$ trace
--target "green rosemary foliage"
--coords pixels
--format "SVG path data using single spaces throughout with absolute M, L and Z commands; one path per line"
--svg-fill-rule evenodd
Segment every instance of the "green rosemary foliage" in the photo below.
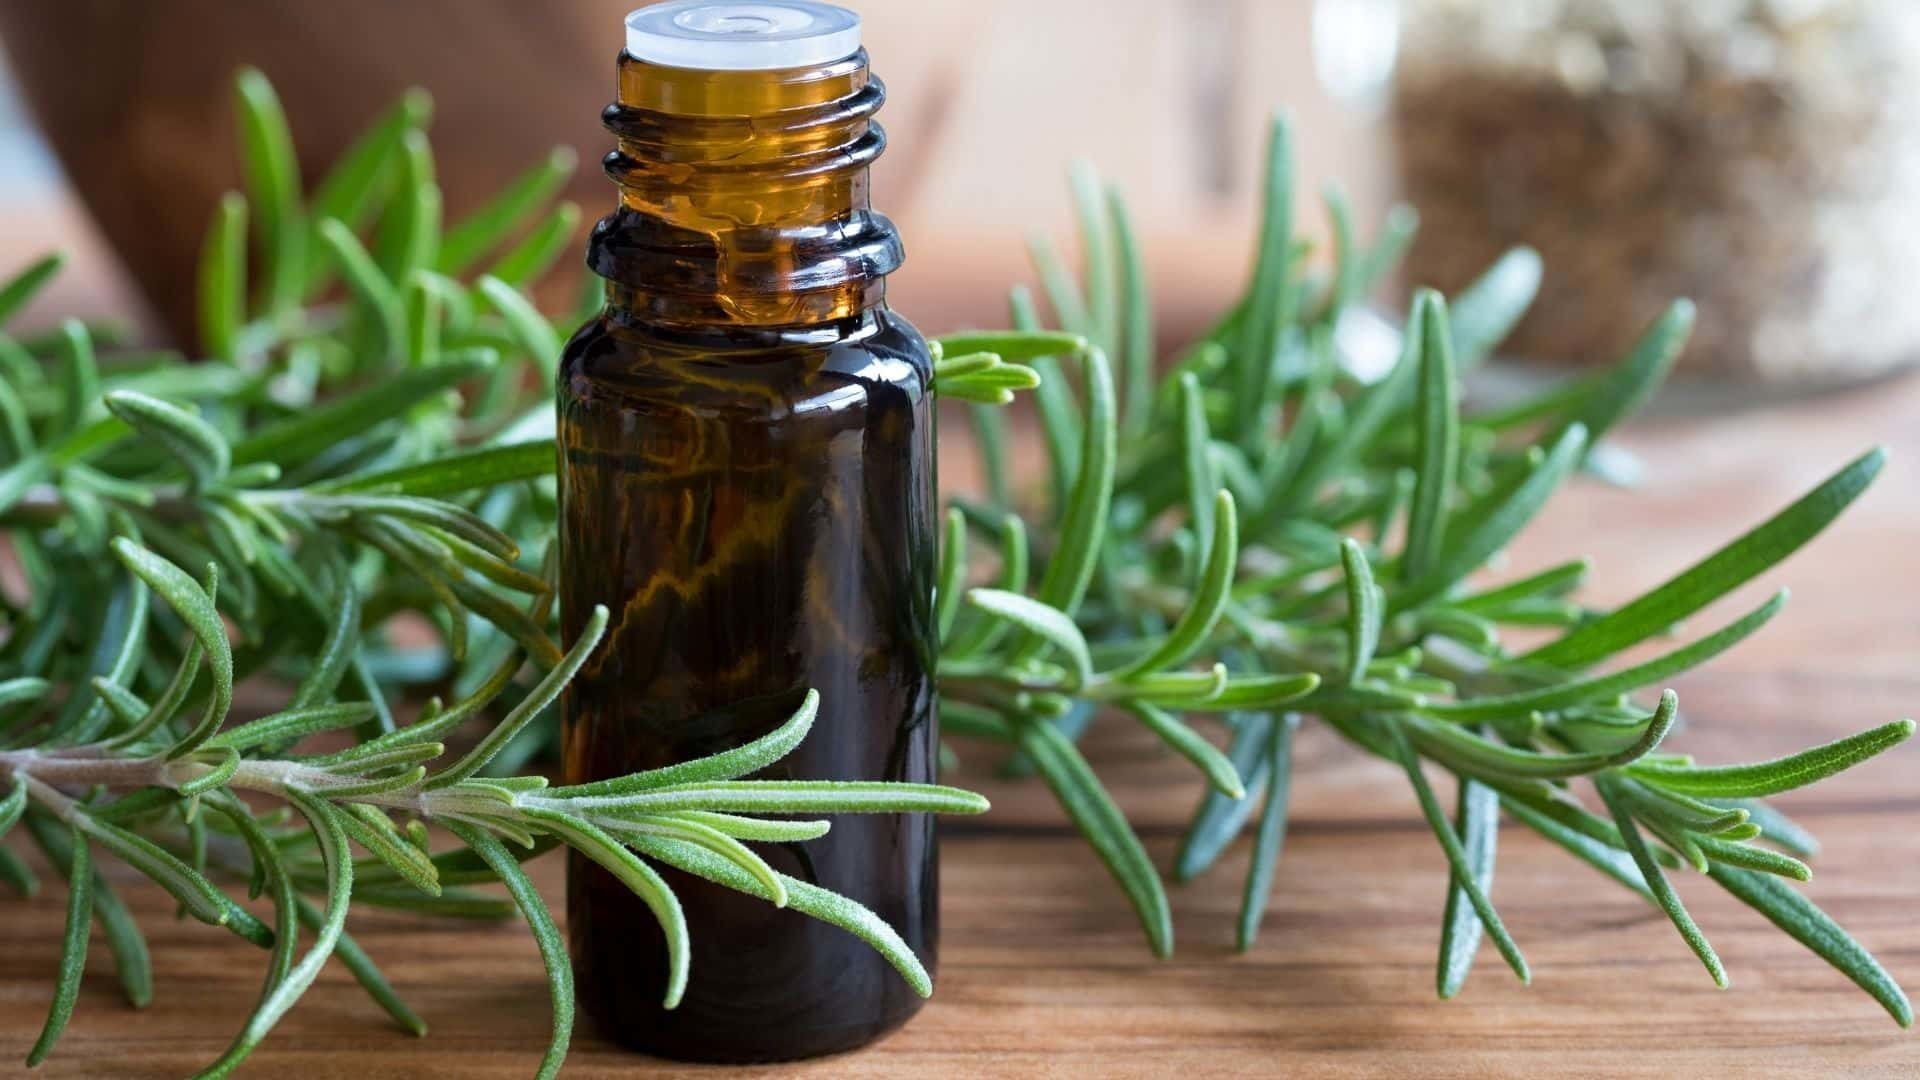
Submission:
M 405 1030 L 426 1030 L 343 928 L 351 906 L 374 905 L 458 918 L 525 916 L 545 960 L 554 1008 L 553 1038 L 538 1075 L 553 1076 L 564 1058 L 574 1013 L 568 952 L 521 861 L 566 845 L 603 864 L 650 904 L 669 939 L 671 1008 L 690 965 L 681 905 L 654 865 L 671 865 L 844 928 L 882 952 L 919 994 L 931 993 L 929 974 L 893 930 L 856 902 L 774 872 L 748 843 L 805 841 L 827 832 L 830 822 L 761 815 L 981 811 L 987 803 L 969 791 L 926 785 L 741 780 L 783 757 L 806 736 L 819 702 L 813 695 L 782 728 L 749 745 L 675 767 L 571 788 L 515 773 L 542 740 L 535 726 L 602 637 L 604 608 L 573 643 L 554 641 L 552 557 L 529 552 L 554 530 L 551 376 L 562 332 L 518 290 L 571 245 L 578 208 L 546 205 L 573 161 L 557 151 L 470 219 L 443 231 L 425 136 L 429 99 L 410 93 L 372 128 L 310 195 L 298 190 L 289 133 L 270 85 L 250 70 L 235 87 L 247 190 L 222 200 L 205 245 L 199 283 L 204 359 L 116 348 L 112 331 L 71 322 L 39 340 L 5 336 L 4 321 L 59 270 L 53 255 L 0 285 L 0 525 L 26 588 L 0 597 L 0 836 L 16 825 L 69 882 L 67 921 L 52 1007 L 28 1064 L 54 1050 L 72 1010 L 95 921 L 135 1008 L 154 996 L 145 940 L 95 861 L 118 858 L 174 896 L 185 913 L 267 950 L 266 977 L 253 1015 L 205 1076 L 226 1076 L 265 1038 L 334 957 Z M 953 350 L 942 371 L 953 392 L 984 401 L 1036 381 L 1031 369 L 999 359 L 1078 344 L 1059 335 L 1006 335 Z M 236 685 L 280 686 L 278 711 L 235 723 Z M 0 846 L 0 878 L 26 894 L 36 887 L 27 863 Z M 265 921 L 229 893 L 230 882 L 272 903 Z
M 27 588 L 0 596 L 0 834 L 17 825 L 70 884 L 63 959 L 36 1061 L 59 1039 L 95 921 L 132 1005 L 152 1000 L 153 976 L 139 929 L 94 861 L 103 853 L 135 867 L 194 915 L 268 951 L 258 1008 L 208 1076 L 234 1069 L 336 957 L 403 1029 L 426 1031 L 342 926 L 353 903 L 456 917 L 524 916 L 547 964 L 555 1027 L 539 1076 L 559 1070 L 572 1026 L 572 984 L 563 941 L 520 863 L 564 844 L 600 862 L 647 900 L 673 943 L 682 914 L 653 865 L 668 864 L 839 925 L 878 947 L 922 994 L 927 976 L 887 927 L 852 902 L 775 873 L 744 842 L 808 840 L 829 824 L 755 814 L 984 810 L 983 799 L 948 787 L 743 781 L 804 738 L 815 701 L 759 742 L 665 770 L 561 789 L 516 773 L 551 735 L 551 702 L 602 632 L 553 641 L 551 554 L 533 554 L 553 529 L 551 376 L 562 332 L 600 301 L 549 320 L 520 291 L 566 249 L 579 209 L 547 204 L 574 161 L 557 150 L 466 221 L 442 229 L 422 93 L 407 94 L 307 194 L 298 189 L 287 127 L 265 78 L 243 72 L 235 95 L 247 183 L 216 211 L 199 273 L 203 360 L 121 348 L 113 330 L 71 323 L 34 339 L 0 338 L 0 524 Z M 1526 971 L 1489 898 L 1500 811 L 1665 909 L 1711 969 L 1718 963 L 1664 875 L 1690 864 L 1854 978 L 1906 1024 L 1906 997 L 1872 958 L 1781 878 L 1804 878 L 1812 840 L 1760 799 L 1864 761 L 1912 734 L 1904 720 L 1776 762 L 1710 767 L 1659 750 L 1676 704 L 1636 705 L 1630 694 L 1718 654 L 1773 616 L 1778 601 L 1695 643 L 1619 671 L 1598 667 L 1766 570 L 1829 523 L 1881 469 L 1882 455 L 1867 454 L 1794 506 L 1640 600 L 1603 613 L 1569 599 L 1588 567 L 1574 560 L 1498 585 L 1469 581 L 1666 373 L 1692 319 L 1680 303 L 1618 367 L 1494 415 L 1462 411 L 1459 375 L 1484 360 L 1532 299 L 1539 260 L 1515 251 L 1458 298 L 1420 295 L 1398 365 L 1371 384 L 1348 373 L 1336 331 L 1412 235 L 1412 214 L 1397 210 L 1372 246 L 1360 247 L 1335 194 L 1335 265 L 1323 281 L 1307 278 L 1292 230 L 1288 140 L 1277 128 L 1253 283 L 1217 326 L 1154 377 L 1147 282 L 1120 197 L 1083 168 L 1074 181 L 1091 264 L 1078 281 L 1042 241 L 1035 255 L 1063 329 L 1043 330 L 1024 290 L 1013 294 L 1013 331 L 954 334 L 937 343 L 939 393 L 972 402 L 990 495 L 953 502 L 940 573 L 942 719 L 950 736 L 1005 745 L 1011 772 L 1038 772 L 1136 907 L 1155 951 L 1173 948 L 1162 876 L 1075 743 L 1096 714 L 1134 718 L 1197 768 L 1206 786 L 1172 872 L 1181 881 L 1203 873 L 1250 819 L 1258 820 L 1238 939 L 1252 946 L 1284 843 L 1293 731 L 1309 715 L 1405 770 L 1454 870 L 1441 941 L 1440 993 L 1459 990 L 1483 933 Z M 1016 489 L 997 409 L 1030 388 L 1047 450 L 1045 491 Z M 0 286 L 0 325 L 59 269 L 50 256 Z M 236 684 L 284 687 L 279 710 L 234 723 Z M 1554 642 L 1517 656 L 1498 637 L 1503 625 L 1564 627 Z M 1447 821 L 1423 769 L 1459 777 L 1458 812 Z M 0 880 L 32 894 L 29 865 L 0 845 Z M 1608 817 L 1585 808 L 1567 784 L 1584 775 L 1599 785 Z M 272 906 L 264 922 L 220 884 L 240 882 Z M 669 985 L 681 986 L 690 957 L 676 949 Z
M 1913 1014 L 1903 990 L 1863 948 L 1780 878 L 1806 879 L 1805 834 L 1759 799 L 1827 777 L 1906 740 L 1915 726 L 1905 719 L 1777 761 L 1718 767 L 1660 750 L 1678 705 L 1671 689 L 1650 706 L 1634 696 L 1729 649 L 1778 613 L 1785 593 L 1727 626 L 1642 663 L 1606 664 L 1768 570 L 1832 522 L 1882 470 L 1884 452 L 1868 451 L 1800 500 L 1645 596 L 1607 611 L 1571 599 L 1589 566 L 1581 559 L 1491 584 L 1479 575 L 1591 455 L 1598 440 L 1655 390 L 1686 341 L 1694 309 L 1678 300 L 1616 365 L 1495 414 L 1463 407 L 1460 378 L 1488 356 L 1533 300 L 1541 268 L 1533 251 L 1511 251 L 1459 296 L 1415 295 L 1397 363 L 1375 380 L 1357 378 L 1341 346 L 1343 319 L 1405 248 L 1415 216 L 1399 208 L 1371 246 L 1356 245 L 1344 198 L 1330 191 L 1334 263 L 1320 279 L 1303 272 L 1309 252 L 1293 231 L 1290 135 L 1274 123 L 1256 257 L 1244 295 L 1158 377 L 1149 361 L 1151 299 L 1120 198 L 1082 169 L 1075 174 L 1084 267 L 1076 278 L 1043 237 L 1032 241 L 1035 267 L 1059 327 L 1091 343 L 1083 353 L 1024 358 L 1044 379 L 1035 398 L 1049 482 L 1037 493 L 1012 486 L 1001 416 L 973 410 L 988 497 L 954 500 L 962 527 L 949 530 L 943 590 L 960 591 L 975 577 L 962 546 L 971 532 L 998 547 L 998 578 L 951 607 L 938 677 L 946 733 L 1010 746 L 1009 771 L 1038 771 L 1129 898 L 1156 953 L 1173 947 L 1162 878 L 1074 743 L 1096 716 L 1135 719 L 1198 767 L 1207 784 L 1172 869 L 1179 881 L 1204 873 L 1250 817 L 1258 821 L 1239 925 L 1240 948 L 1253 945 L 1283 843 L 1292 729 L 1307 716 L 1403 769 L 1452 870 L 1436 979 L 1443 998 L 1460 990 L 1484 932 L 1523 982 L 1529 968 L 1490 900 L 1501 811 L 1662 908 L 1720 985 L 1725 973 L 1667 877 L 1676 866 L 1700 871 L 1847 974 L 1907 1027 Z M 1517 653 L 1500 636 L 1504 626 L 1559 628 L 1547 645 Z M 1434 768 L 1456 777 L 1460 798 L 1450 820 L 1426 778 Z M 1182 714 L 1199 714 L 1224 728 L 1225 754 L 1194 734 Z M 1033 300 L 1015 288 L 1010 318 L 1021 329 L 1038 329 Z M 1607 814 L 1588 809 L 1570 783 L 1584 777 L 1597 788 Z

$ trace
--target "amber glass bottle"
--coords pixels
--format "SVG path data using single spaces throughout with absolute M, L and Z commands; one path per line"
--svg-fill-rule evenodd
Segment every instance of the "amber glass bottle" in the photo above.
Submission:
M 568 343 L 558 375 L 563 626 L 571 638 L 597 603 L 614 612 L 607 638 L 564 697 L 564 759 L 569 784 L 661 766 L 751 741 L 787 718 L 811 686 L 823 699 L 813 732 L 769 777 L 933 781 L 937 729 L 932 708 L 934 496 L 930 357 L 921 335 L 884 305 L 884 278 L 902 259 L 893 225 L 869 209 L 868 168 L 885 142 L 872 117 L 884 94 L 858 45 L 858 18 L 826 5 L 679 3 L 635 11 L 606 123 L 618 141 L 604 165 L 621 190 L 619 207 L 593 230 L 587 262 L 606 282 L 607 306 Z M 855 1047 L 905 1022 L 920 1000 L 879 955 L 844 931 L 668 869 L 691 932 L 691 979 L 679 1008 L 664 1011 L 665 939 L 643 903 L 592 862 L 570 861 L 568 917 L 579 1001 L 612 1039 L 651 1052 L 687 1060 L 754 1061 L 814 1056 Z M 895 927 L 931 970 L 937 932 L 935 838 L 930 815 L 841 816 L 821 840 L 759 848 L 776 870 L 858 899 Z

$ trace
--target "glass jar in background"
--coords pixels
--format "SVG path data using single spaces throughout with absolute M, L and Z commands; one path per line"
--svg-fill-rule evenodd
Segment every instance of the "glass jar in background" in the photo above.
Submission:
M 1681 373 L 1810 390 L 1873 378 L 1920 360 L 1920 306 L 1910 296 L 1920 276 L 1920 2 L 1896 0 L 1405 0 L 1386 121 L 1407 199 L 1423 216 L 1407 267 L 1409 281 L 1458 290 L 1505 248 L 1523 242 L 1539 249 L 1547 266 L 1541 296 L 1506 348 L 1514 358 L 1556 365 L 1590 365 L 1615 360 L 1673 297 L 1689 296 L 1700 306 L 1696 334 L 1680 362 Z

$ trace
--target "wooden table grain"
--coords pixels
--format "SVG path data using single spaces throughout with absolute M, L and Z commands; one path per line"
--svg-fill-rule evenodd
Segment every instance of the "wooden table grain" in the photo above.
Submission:
M 1149 956 L 1123 899 L 1038 786 L 997 781 L 983 755 L 969 754 L 958 780 L 990 795 L 993 813 L 944 826 L 943 941 L 935 998 L 908 1028 L 868 1050 L 818 1062 L 749 1071 L 768 1076 L 1020 1075 L 1185 1076 L 1271 1075 L 1920 1075 L 1920 1036 L 1903 1032 L 1841 976 L 1701 878 L 1675 880 L 1727 964 L 1733 988 L 1717 992 L 1661 914 L 1529 834 L 1506 829 L 1492 897 L 1534 966 L 1534 985 L 1519 987 L 1487 946 L 1462 996 L 1443 1003 L 1432 992 L 1445 867 L 1401 777 L 1312 726 L 1303 734 L 1286 852 L 1257 948 L 1242 956 L 1230 948 L 1246 840 L 1200 881 L 1173 890 L 1177 953 L 1167 961 Z M 1624 441 L 1647 460 L 1647 482 L 1633 493 L 1586 484 L 1566 494 L 1508 558 L 1517 572 L 1581 551 L 1598 560 L 1592 595 L 1615 601 L 1658 581 L 1771 512 L 1875 441 L 1893 445 L 1894 461 L 1876 489 L 1814 546 L 1697 621 L 1701 627 L 1785 582 L 1796 589 L 1784 616 L 1739 649 L 1677 684 L 1688 725 L 1671 743 L 1710 761 L 1771 755 L 1920 711 L 1920 611 L 1920 379 L 1812 401 L 1632 429 Z M 350 926 L 434 1030 L 422 1041 L 397 1032 L 337 967 L 331 968 L 242 1071 L 254 1077 L 347 1078 L 528 1076 L 544 1044 L 549 1009 L 535 951 L 523 929 L 363 913 Z M 126 1008 L 97 948 L 71 1028 L 45 1076 L 183 1076 L 217 1056 L 256 995 L 263 956 L 227 935 L 174 917 L 157 889 L 128 890 L 153 946 L 159 1000 L 142 1013 Z M 1782 803 L 1826 841 L 1808 892 L 1912 986 L 1920 983 L 1920 747 L 1909 746 Z M 24 1058 L 46 1007 L 63 910 L 58 887 L 29 902 L 0 900 L 0 1074 Z M 1098 725 L 1088 752 L 1164 866 L 1198 791 L 1190 771 L 1125 724 Z M 566 1075 L 583 1077 L 703 1073 L 619 1051 L 582 1024 Z M 558 859 L 537 863 L 536 880 L 559 903 Z

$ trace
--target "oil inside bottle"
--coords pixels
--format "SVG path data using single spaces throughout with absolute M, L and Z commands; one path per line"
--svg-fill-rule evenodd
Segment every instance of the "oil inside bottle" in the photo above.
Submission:
M 892 225 L 868 208 L 867 167 L 885 143 L 871 117 L 884 95 L 861 50 L 780 67 L 698 66 L 699 53 L 665 51 L 679 66 L 649 60 L 630 34 L 605 122 L 619 142 L 605 166 L 620 187 L 620 207 L 594 229 L 588 265 L 607 280 L 607 308 L 569 341 L 558 375 L 563 631 L 572 638 L 596 603 L 613 612 L 606 640 L 571 686 L 563 702 L 565 779 L 572 784 L 671 764 L 745 743 L 783 722 L 812 687 L 822 695 L 819 717 L 804 744 L 765 774 L 767 778 L 932 781 L 937 737 L 932 706 L 934 502 L 930 356 L 918 332 L 884 305 L 884 277 L 902 258 Z M 720 1061 L 782 1060 L 847 1050 L 898 1026 L 919 1007 L 918 997 L 879 955 L 846 931 L 662 867 L 684 906 L 691 936 L 691 978 L 679 1008 L 665 1011 L 665 938 L 644 903 L 577 853 L 569 864 L 569 928 L 579 1002 L 610 1038 L 666 1057 Z M 777 871 L 854 898 L 894 926 L 931 970 L 937 934 L 937 877 L 930 815 L 837 816 L 825 838 L 756 848 Z M 752 51 L 767 31 L 728 21 L 794 9 L 832 22 L 838 37 L 813 49 L 844 48 L 846 13 L 817 4 L 675 4 L 633 14 L 718 37 L 757 64 L 807 57 L 805 41 Z

